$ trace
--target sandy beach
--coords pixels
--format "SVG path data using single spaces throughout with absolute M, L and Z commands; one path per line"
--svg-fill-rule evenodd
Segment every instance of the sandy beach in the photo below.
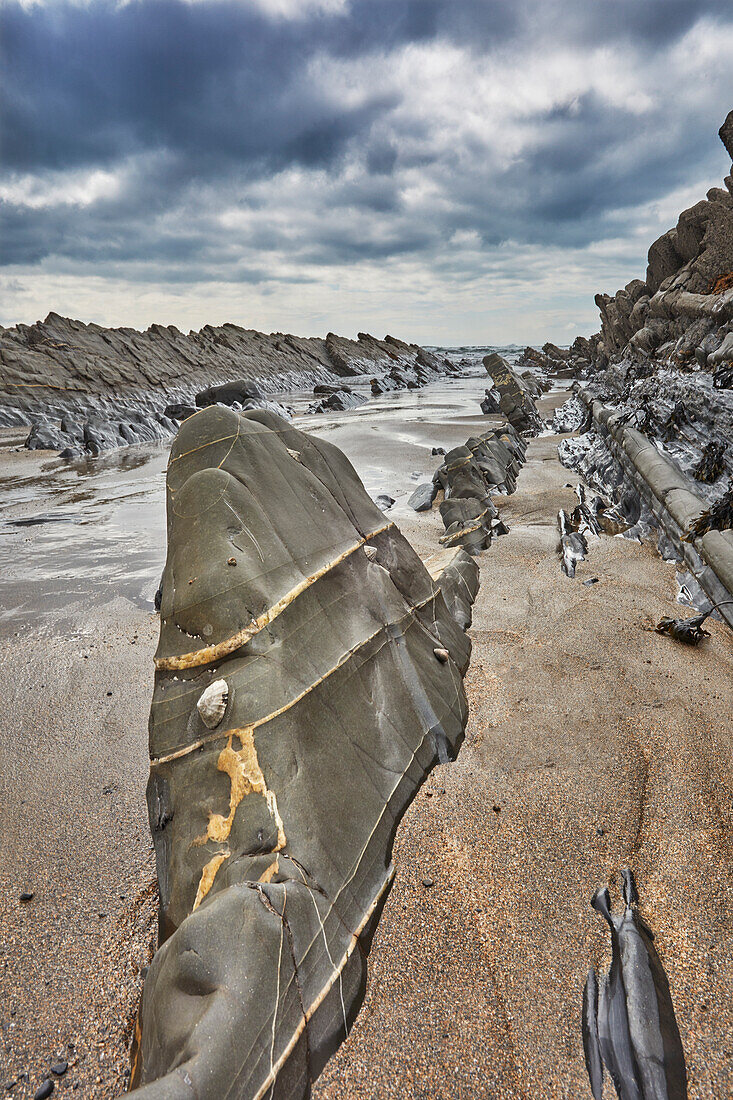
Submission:
M 732 1000 L 733 857 L 730 840 L 733 639 L 722 623 L 710 622 L 712 637 L 694 652 L 652 632 L 662 614 L 680 614 L 674 568 L 648 547 L 619 538 L 595 537 L 574 581 L 562 575 L 557 549 L 556 510 L 574 503 L 573 476 L 557 461 L 557 437 L 546 434 L 532 441 L 515 495 L 496 499 L 510 531 L 480 557 L 481 585 L 472 627 L 473 655 L 466 683 L 471 708 L 466 740 L 456 763 L 438 767 L 402 821 L 395 848 L 396 878 L 371 950 L 368 994 L 351 1036 L 327 1066 L 313 1093 L 319 1097 L 577 1097 L 589 1095 L 580 1034 L 580 1002 L 587 969 L 607 955 L 606 927 L 588 904 L 593 890 L 628 864 L 636 870 L 642 905 L 667 972 L 687 1060 L 690 1097 L 714 1099 L 733 1093 Z M 147 721 L 158 623 L 151 604 L 165 551 L 163 506 L 164 448 L 138 448 L 80 473 L 63 472 L 58 461 L 14 449 L 18 442 L 7 432 L 1 459 L 8 501 L 0 547 L 3 607 L 0 636 L 6 698 L 1 731 L 0 797 L 6 813 L 1 847 L 3 1084 L 13 1097 L 31 1097 L 53 1062 L 68 1062 L 56 1089 L 98 1099 L 124 1091 L 133 1014 L 156 937 L 155 873 L 144 796 L 147 773 Z M 477 410 L 486 377 L 468 377 L 382 397 L 349 413 L 299 418 L 298 426 L 321 433 L 347 452 L 372 496 L 386 491 L 397 499 L 389 513 L 424 557 L 436 552 L 442 527 L 437 511 L 417 516 L 405 503 L 413 489 L 435 470 L 432 446 L 452 447 L 492 422 Z M 565 396 L 555 392 L 539 404 L 546 416 Z M 11 526 L 40 514 L 58 517 L 31 525 Z

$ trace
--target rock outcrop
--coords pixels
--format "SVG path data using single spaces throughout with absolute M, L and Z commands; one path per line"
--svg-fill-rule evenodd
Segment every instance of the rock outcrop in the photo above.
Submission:
M 435 473 L 432 482 L 418 486 L 408 502 L 417 511 L 429 510 L 439 494 L 444 494 L 438 508 L 446 531 L 439 541 L 446 547 L 461 547 L 473 556 L 490 546 L 493 537 L 507 533 L 508 529 L 499 518 L 499 514 L 491 495 L 494 490 L 508 494 L 515 492 L 517 476 L 526 456 L 526 443 L 510 424 L 503 429 L 493 430 L 467 440 L 465 445 L 449 451 Z
M 641 434 L 671 468 L 693 485 L 697 511 L 716 505 L 730 489 L 733 472 L 733 167 L 722 188 L 711 188 L 705 198 L 681 214 L 675 226 L 651 245 L 645 279 L 634 279 L 614 295 L 596 295 L 601 317 L 601 330 L 589 339 L 577 338 L 564 363 L 576 373 L 588 410 L 596 402 L 618 416 L 613 434 L 627 428 Z M 576 405 L 556 415 L 558 428 L 580 427 Z M 733 150 L 733 110 L 719 131 L 728 154 Z M 596 433 L 602 447 L 612 436 L 596 424 Z M 555 352 L 547 344 L 541 355 L 547 366 Z
M 167 474 L 168 554 L 162 581 L 161 623 L 150 724 L 149 810 L 160 890 L 160 947 L 147 974 L 139 1014 L 133 1075 L 141 1100 L 305 1097 L 325 1062 L 347 1033 L 363 998 L 367 953 L 392 877 L 390 855 L 397 822 L 434 764 L 456 756 L 468 717 L 462 682 L 471 647 L 465 633 L 478 584 L 478 567 L 462 550 L 444 552 L 426 565 L 371 500 L 342 452 L 266 411 L 242 414 L 214 405 L 185 420 L 173 445 Z
M 514 371 L 506 360 L 497 353 L 492 353 L 483 358 L 483 364 L 493 383 L 492 390 L 487 391 L 486 402 L 490 400 L 493 390 L 497 391 L 499 409 L 513 428 L 519 432 L 535 434 L 542 429 L 543 424 L 533 400 L 540 396 L 541 388 L 538 382 L 530 376 L 525 377 Z M 485 410 L 483 401 L 481 405 L 483 411 L 493 411 L 493 409 Z
M 167 438 L 176 430 L 173 412 L 216 401 L 248 407 L 266 407 L 273 394 L 346 376 L 385 374 L 397 385 L 421 384 L 449 368 L 447 363 L 421 348 L 389 337 L 382 341 L 362 333 L 355 342 L 329 333 L 325 339 L 261 333 L 229 324 L 184 334 L 173 326 L 154 325 L 142 332 L 129 328 L 110 329 L 50 314 L 43 322 L 0 329 L 0 425 L 38 425 L 31 444 L 67 452 L 67 457 L 142 441 Z M 74 422 L 78 431 L 65 431 L 60 423 L 65 418 Z

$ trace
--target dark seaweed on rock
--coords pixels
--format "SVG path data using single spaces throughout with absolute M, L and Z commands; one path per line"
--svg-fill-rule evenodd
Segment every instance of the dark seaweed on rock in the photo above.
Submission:
M 239 414 L 216 405 L 184 421 L 173 447 L 167 475 L 168 555 L 162 582 L 161 625 L 150 726 L 149 810 L 160 889 L 160 947 L 147 974 L 139 1014 L 132 1081 L 146 1100 L 305 1097 L 325 1062 L 348 1032 L 364 995 L 367 950 L 393 875 L 390 857 L 397 822 L 434 764 L 454 757 L 463 738 L 467 711 L 462 681 L 471 647 L 464 632 L 478 584 L 476 564 L 461 549 L 443 554 L 428 569 L 368 496 L 343 453 L 267 412 Z
M 695 479 L 709 484 L 715 482 L 723 473 L 725 469 L 724 456 L 727 449 L 727 443 L 712 440 L 705 445 L 701 458 L 693 473 Z
M 675 619 L 668 617 L 663 617 L 655 628 L 656 632 L 662 634 L 667 634 L 674 639 L 689 645 L 696 646 L 706 638 L 710 637 L 710 633 L 704 629 L 702 625 L 710 613 L 709 611 L 689 619 Z
M 584 1050 L 593 1097 L 598 1100 L 603 1098 L 603 1064 L 608 1071 L 620 1100 L 687 1100 L 687 1080 L 684 1053 L 665 971 L 655 947 L 653 934 L 637 912 L 638 897 L 632 872 L 626 868 L 622 873 L 625 908 L 621 916 L 613 916 L 608 888 L 598 889 L 591 903 L 607 922 L 611 933 L 612 959 L 609 973 L 598 979 L 594 969 L 589 972 L 584 993 L 582 1023 Z
M 680 536 L 683 541 L 690 542 L 701 537 L 709 531 L 714 530 L 721 531 L 733 528 L 733 486 L 731 486 L 722 498 L 693 521 L 687 531 Z

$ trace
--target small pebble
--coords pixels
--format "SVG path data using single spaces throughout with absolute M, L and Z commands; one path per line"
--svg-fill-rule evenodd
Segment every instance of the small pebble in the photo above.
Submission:
M 599 578 L 594 577 L 585 580 L 582 582 L 584 586 L 590 586 L 594 584 L 599 582 Z
M 27 902 L 31 900 L 34 896 L 34 891 L 23 891 L 20 895 L 20 902 Z
M 58 1076 L 63 1076 L 67 1072 L 68 1066 L 68 1062 L 64 1060 L 62 1060 L 52 1063 L 51 1068 L 52 1073 Z
M 236 558 L 232 557 L 231 556 L 228 560 L 227 564 L 230 566 L 236 566 L 237 564 Z
M 422 879 L 422 883 L 424 887 L 429 888 L 434 885 L 434 881 L 431 877 L 426 877 Z
M 108 697 L 112 696 L 112 691 L 109 691 L 106 693 Z
M 494 804 L 496 805 L 493 805 L 493 811 L 497 814 L 501 812 L 501 807 L 502 806 Z
M 44 1081 L 34 1094 L 33 1100 L 44 1100 L 52 1094 L 54 1090 L 54 1082 L 49 1079 Z
M 446 663 L 449 659 L 449 655 L 448 651 L 442 648 L 434 648 L 434 654 L 438 660 L 442 663 Z

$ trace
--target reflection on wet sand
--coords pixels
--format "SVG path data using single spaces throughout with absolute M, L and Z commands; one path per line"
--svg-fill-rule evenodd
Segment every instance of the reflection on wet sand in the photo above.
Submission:
M 41 457 L 39 452 L 17 451 L 17 432 L 5 434 L 5 446 L 0 446 L 0 492 L 4 505 L 0 529 L 0 630 L 13 631 L 25 625 L 58 619 L 60 613 L 120 595 L 151 611 L 165 553 L 164 484 L 169 445 L 145 444 L 73 462 Z M 372 497 L 386 491 L 397 500 L 391 512 L 398 519 L 419 477 L 433 471 L 432 445 L 450 446 L 465 436 L 465 426 L 480 416 L 478 404 L 486 378 L 478 356 L 476 366 L 459 379 L 444 379 L 417 390 L 392 391 L 348 411 L 316 415 L 304 413 L 313 395 L 304 391 L 287 395 L 296 412 L 295 424 L 304 430 L 326 435 L 347 453 Z M 368 392 L 368 381 L 359 379 L 353 386 Z

